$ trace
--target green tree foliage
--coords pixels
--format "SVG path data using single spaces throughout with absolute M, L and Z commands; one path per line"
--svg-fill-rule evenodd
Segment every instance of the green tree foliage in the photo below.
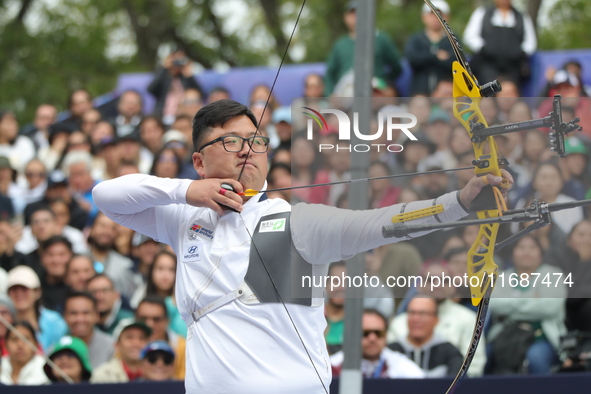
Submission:
M 591 48 L 591 36 L 589 33 L 589 27 L 591 23 L 591 1 L 587 0 L 561 0 L 556 3 L 549 13 L 549 24 L 539 32 L 539 45 L 540 49 L 574 49 Z

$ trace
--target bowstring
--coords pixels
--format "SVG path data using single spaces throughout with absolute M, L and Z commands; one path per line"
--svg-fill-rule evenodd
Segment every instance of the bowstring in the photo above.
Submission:
M 330 393 L 329 392 L 321 377 L 319 372 L 291 315 L 287 307 L 280 294 L 277 286 L 255 243 L 252 235 L 241 213 L 238 214 L 250 238 L 255 251 L 259 258 L 272 284 L 279 301 L 283 306 L 294 329 L 319 380 L 326 394 Z M 262 113 L 256 128 L 252 143 L 248 144 L 249 148 L 247 153 L 237 180 L 239 183 L 248 159 L 248 158 L 253 151 L 254 139 L 257 135 L 260 129 L 260 122 L 264 116 L 271 98 L 279 75 L 283 65 L 302 13 L 307 0 L 303 0 L 303 1 L 289 39 L 273 82 Z

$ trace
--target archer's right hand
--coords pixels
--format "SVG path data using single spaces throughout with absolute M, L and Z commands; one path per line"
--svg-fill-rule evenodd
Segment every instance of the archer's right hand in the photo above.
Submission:
M 192 182 L 187 191 L 186 198 L 187 204 L 198 207 L 210 208 L 218 214 L 222 216 L 228 207 L 236 210 L 240 212 L 243 210 L 243 198 L 237 194 L 244 191 L 243 186 L 237 181 L 233 179 L 217 179 L 213 178 L 211 179 L 197 180 Z M 220 186 L 224 183 L 231 185 L 235 191 L 227 191 Z M 222 205 L 227 206 L 222 208 Z

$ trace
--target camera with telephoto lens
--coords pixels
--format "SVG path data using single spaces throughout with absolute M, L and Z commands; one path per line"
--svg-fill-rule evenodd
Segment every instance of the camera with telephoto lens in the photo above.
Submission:
M 189 59 L 186 57 L 182 57 L 172 61 L 173 66 L 180 67 L 182 67 L 189 63 Z
M 561 337 L 560 352 L 563 356 L 564 359 L 570 360 L 569 365 L 565 365 L 561 366 L 558 372 L 574 372 L 591 371 L 591 332 L 572 331 Z

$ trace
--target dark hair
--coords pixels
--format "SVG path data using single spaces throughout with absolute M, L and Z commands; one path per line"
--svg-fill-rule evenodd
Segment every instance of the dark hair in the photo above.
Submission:
M 385 327 L 386 331 L 388 328 L 388 323 L 387 319 L 379 310 L 372 308 L 366 308 L 363 310 L 363 314 L 372 314 L 377 316 L 383 320 Z
M 419 295 L 412 297 L 409 301 L 407 305 L 408 306 L 413 299 L 422 298 L 431 299 L 433 302 L 435 306 L 435 316 L 439 316 L 439 304 L 438 300 L 432 297 L 418 296 Z
M 104 278 L 108 280 L 112 287 L 114 288 L 114 283 L 112 279 L 108 276 L 104 274 L 99 273 L 97 274 L 96 274 L 87 281 L 87 286 L 93 281 L 100 278 Z
M 166 128 L 162 121 L 158 116 L 152 115 L 147 115 L 149 116 L 145 116 L 141 121 L 138 126 L 138 129 L 142 130 L 141 129 L 142 125 L 146 122 L 150 120 L 152 120 L 156 122 L 158 126 L 162 129 L 163 133 L 166 131 Z
M 172 258 L 175 263 L 175 271 L 176 269 L 177 259 L 175 255 L 167 251 L 161 251 L 156 254 L 152 263 L 149 267 L 147 277 L 147 284 L 146 293 L 148 296 L 153 295 L 157 295 L 158 290 L 153 280 L 153 273 L 155 268 L 156 262 L 161 256 L 168 256 Z M 174 283 L 172 288 L 169 295 L 172 295 L 174 291 Z
M 268 172 L 267 179 L 268 182 L 272 183 L 272 175 L 273 171 L 282 169 L 286 171 L 291 175 L 291 166 L 285 163 L 279 162 L 280 163 L 275 163 L 271 164 L 271 165 Z
M 138 90 L 134 89 L 126 89 L 119 95 L 118 100 L 119 101 L 123 95 L 128 93 L 132 93 L 139 97 L 140 103 L 140 105 L 143 109 L 143 97 L 141 93 Z
M 164 152 L 171 151 L 176 161 L 177 170 L 175 176 L 176 178 L 180 174 L 182 167 L 182 158 L 178 155 L 174 149 L 168 146 L 164 146 L 158 150 L 154 156 L 153 162 L 150 171 L 150 175 L 156 175 L 155 170 L 156 172 L 156 166 Z
M 174 121 L 173 124 L 179 120 L 189 120 L 187 121 L 191 122 L 193 118 L 190 116 L 186 114 L 181 114 L 177 116 L 176 116 Z
M 451 249 L 445 254 L 444 259 L 447 261 L 449 261 L 451 257 L 456 255 L 459 254 L 468 253 L 469 249 L 465 247 L 457 247 Z
M 93 268 L 94 271 L 94 263 L 92 259 L 88 256 L 83 254 L 73 254 L 66 266 L 66 270 L 65 271 L 67 276 L 67 274 L 70 268 L 72 260 L 75 258 L 77 258 L 81 257 L 86 259 L 91 262 L 90 263 Z
M 14 323 L 13 326 L 15 329 L 20 326 L 20 327 L 24 327 L 25 329 L 29 331 L 33 339 L 32 343 L 33 342 L 36 346 L 38 343 L 35 331 L 31 324 L 28 321 L 22 320 Z M 8 330 L 5 336 L 5 341 L 8 341 L 9 337 L 13 334 L 13 330 Z
M 192 124 L 193 130 L 192 135 L 193 145 L 196 152 L 201 145 L 204 138 L 210 131 L 210 129 L 218 126 L 223 127 L 229 121 L 234 118 L 241 116 L 247 116 L 252 122 L 254 126 L 258 128 L 258 124 L 255 116 L 247 107 L 235 101 L 227 99 L 223 99 L 207 105 L 201 108 L 194 117 Z
M 46 240 L 41 243 L 40 248 L 43 251 L 45 251 L 50 247 L 57 244 L 62 244 L 66 246 L 69 250 L 71 253 L 72 251 L 72 245 L 70 241 L 65 237 L 60 235 L 55 235 L 57 236 L 53 236 Z
M 84 298 L 90 301 L 91 301 L 94 310 L 97 311 L 98 309 L 97 302 L 95 298 L 89 293 L 87 292 L 83 292 L 71 291 L 66 294 L 64 301 L 64 313 L 66 309 L 66 306 L 69 300 L 75 298 Z
M 51 209 L 49 205 L 45 204 L 38 204 L 40 205 L 36 205 L 30 213 L 29 216 L 29 218 L 33 218 L 31 217 L 36 213 L 40 211 L 46 211 L 50 213 L 53 219 L 54 218 L 55 220 L 55 214 Z
M 73 90 L 69 95 L 67 101 L 67 108 L 70 109 L 73 103 L 73 98 L 75 94 L 79 92 L 85 92 L 89 101 L 92 101 L 92 97 L 89 91 L 85 89 L 75 89 L 77 90 Z
M 155 295 L 147 295 L 145 298 L 140 301 L 136 309 L 136 315 L 137 317 L 137 312 L 143 304 L 151 304 L 160 306 L 162 309 L 167 319 L 168 317 L 167 309 L 166 305 L 165 300 L 163 297 Z

